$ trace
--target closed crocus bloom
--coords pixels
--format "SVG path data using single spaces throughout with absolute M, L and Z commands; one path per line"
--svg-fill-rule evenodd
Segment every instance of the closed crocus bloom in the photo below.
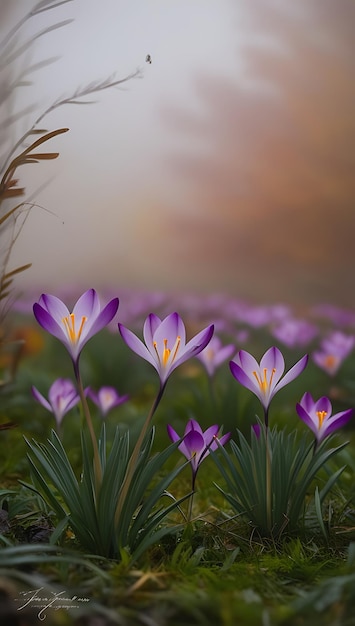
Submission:
M 162 320 L 156 314 L 150 314 L 145 321 L 143 331 L 144 342 L 139 339 L 134 333 L 121 324 L 118 324 L 119 330 L 124 341 L 134 352 L 149 362 L 157 371 L 160 378 L 161 386 L 163 387 L 171 373 L 181 364 L 200 353 L 207 345 L 211 339 L 214 331 L 213 324 L 207 327 L 186 343 L 186 333 L 183 321 L 176 312 L 169 315 Z
M 32 386 L 32 394 L 37 401 L 45 408 L 49 411 L 54 414 L 56 421 L 59 427 L 65 414 L 80 402 L 80 397 L 74 384 L 70 379 L 58 378 L 51 386 L 48 392 L 48 400 L 41 394 L 35 386 Z
M 47 294 L 42 294 L 38 302 L 34 304 L 33 309 L 34 315 L 37 321 L 44 329 L 57 338 L 65 345 L 70 354 L 74 364 L 77 364 L 81 351 L 88 340 L 111 322 L 117 311 L 119 303 L 118 298 L 113 298 L 103 309 L 101 307 L 98 295 L 94 289 L 90 289 L 79 298 L 71 313 L 61 300 L 55 296 Z
M 233 375 L 242 385 L 254 393 L 259 399 L 266 413 L 274 395 L 282 388 L 295 379 L 306 367 L 308 360 L 308 354 L 301 358 L 289 371 L 284 374 L 285 364 L 283 356 L 280 350 L 276 347 L 271 347 L 264 355 L 259 364 L 253 356 L 244 350 L 239 351 L 235 357 L 230 363 L 230 368 Z
M 296 410 L 299 416 L 313 432 L 316 438 L 317 444 L 334 432 L 334 431 L 343 426 L 350 420 L 353 414 L 353 409 L 349 409 L 332 415 L 332 405 L 329 399 L 324 396 L 315 401 L 310 393 L 306 392 L 303 396 L 300 402 L 296 406 Z
M 111 386 L 103 386 L 96 392 L 90 388 L 88 390 L 88 396 L 100 410 L 102 416 L 105 417 L 110 410 L 122 404 L 128 400 L 128 395 L 120 396 L 116 389 Z
M 187 424 L 182 438 L 169 424 L 167 427 L 168 435 L 173 442 L 182 441 L 178 448 L 185 457 L 190 461 L 193 477 L 193 487 L 195 481 L 196 475 L 201 462 L 205 459 L 211 450 L 213 451 L 217 449 L 219 445 L 224 445 L 230 439 L 231 433 L 227 433 L 218 439 L 218 433 L 220 429 L 218 425 L 214 425 L 208 428 L 204 432 L 196 420 L 190 419 Z

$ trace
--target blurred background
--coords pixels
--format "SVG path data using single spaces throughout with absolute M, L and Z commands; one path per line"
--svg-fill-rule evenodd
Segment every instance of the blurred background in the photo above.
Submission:
M 354 274 L 355 56 L 354 52 L 355 4 L 352 0 L 113 0 L 72 0 L 27 18 L 17 35 L 17 43 L 33 40 L 24 53 L 10 62 L 3 56 L 0 77 L 2 91 L 8 89 L 26 67 L 53 58 L 53 62 L 39 66 L 23 84 L 18 84 L 5 106 L 11 105 L 15 122 L 9 125 L 2 106 L 1 141 L 3 155 L 49 106 L 59 98 L 70 97 L 79 87 L 114 76 L 118 79 L 139 73 L 119 86 L 83 99 L 94 104 L 67 104 L 52 110 L 39 125 L 49 130 L 68 126 L 70 132 L 52 139 L 47 148 L 60 153 L 59 159 L 23 167 L 20 174 L 28 196 L 39 205 L 31 210 L 12 254 L 12 266 L 32 262 L 32 268 L 17 277 L 18 288 L 51 292 L 68 285 L 81 289 L 107 287 L 117 292 L 126 287 L 173 291 L 224 292 L 262 302 L 318 303 L 330 301 L 342 306 L 354 306 Z M 0 39 L 34 7 L 43 4 L 26 0 L 2 0 L 0 8 Z M 73 20 L 38 37 L 43 28 L 67 20 Z

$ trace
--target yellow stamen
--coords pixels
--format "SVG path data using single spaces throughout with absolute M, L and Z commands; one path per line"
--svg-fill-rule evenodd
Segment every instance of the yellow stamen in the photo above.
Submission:
M 159 362 L 166 366 L 172 352 L 174 353 L 172 357 L 171 362 L 173 362 L 176 356 L 182 337 L 178 336 L 172 349 L 168 349 L 168 340 L 166 339 L 163 340 L 164 346 L 162 355 L 162 359 L 159 353 L 156 340 L 153 342 L 153 346 L 156 352 Z
M 274 367 L 271 371 L 271 374 L 269 382 L 267 379 L 267 368 L 263 368 L 263 379 L 261 379 L 261 378 L 256 371 L 253 371 L 253 374 L 257 381 L 261 391 L 265 394 L 270 386 L 271 387 L 272 382 L 275 372 L 276 374 L 276 370 Z
M 173 349 L 173 351 L 174 349 L 173 356 L 172 360 L 173 362 L 177 354 L 181 341 L 181 337 L 179 336 L 178 335 L 174 346 Z
M 167 339 L 164 339 L 163 359 L 163 365 L 167 365 L 166 364 L 169 358 L 171 351 L 167 346 Z
M 62 321 L 64 325 L 68 335 L 70 341 L 75 344 L 79 341 L 84 325 L 87 320 L 87 316 L 82 316 L 80 326 L 78 331 L 76 333 L 75 324 L 75 314 L 71 313 L 70 315 L 63 318 Z
M 160 363 L 160 357 L 157 347 L 157 343 L 155 340 L 153 343 L 153 346 L 157 355 L 159 363 Z
M 325 411 L 318 411 L 316 412 L 319 422 L 318 428 L 320 429 L 327 414 L 327 412 Z

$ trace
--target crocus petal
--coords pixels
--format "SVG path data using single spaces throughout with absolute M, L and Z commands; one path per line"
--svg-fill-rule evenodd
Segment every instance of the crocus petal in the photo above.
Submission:
M 316 422 L 313 418 L 303 407 L 300 403 L 296 403 L 296 410 L 298 414 L 298 415 L 304 422 L 313 432 L 317 438 L 319 434 L 318 421 Z
M 260 371 L 263 372 L 264 368 L 271 372 L 273 370 L 275 370 L 275 373 L 273 377 L 273 388 L 284 373 L 285 365 L 284 359 L 279 349 L 275 347 L 271 347 L 263 356 L 260 362 Z
M 42 294 L 39 299 L 38 304 L 42 306 L 54 319 L 60 320 L 64 317 L 68 316 L 70 312 L 66 306 L 58 297 L 48 294 Z
M 289 370 L 277 384 L 275 388 L 275 392 L 279 390 L 288 384 L 301 374 L 305 368 L 308 362 L 308 355 L 305 355 Z
M 219 444 L 223 446 L 224 445 L 229 441 L 232 435 L 232 433 L 231 432 L 227 432 L 219 438 L 218 437 Z M 216 446 L 217 448 L 217 443 Z
M 217 435 L 219 430 L 219 426 L 218 425 L 214 425 L 210 427 L 204 432 L 204 437 L 205 443 L 208 447 Z
M 176 312 L 167 316 L 156 329 L 153 335 L 153 340 L 159 345 L 164 343 L 166 339 L 169 347 L 175 344 L 177 337 L 180 337 L 180 346 L 184 346 L 186 342 L 186 333 L 184 324 L 180 316 Z
M 229 365 L 230 365 L 230 369 L 232 374 L 240 384 L 256 394 L 260 399 L 260 391 L 259 386 L 256 381 L 245 373 L 244 369 L 234 361 L 232 360 Z
M 198 469 L 199 464 L 201 459 L 201 456 L 206 448 L 204 438 L 201 434 L 194 430 L 192 430 L 185 436 L 183 441 L 179 447 L 179 449 L 190 462 L 194 474 L 196 474 Z
M 173 428 L 172 426 L 168 424 L 167 427 L 168 436 L 169 436 L 172 441 L 174 443 L 180 440 L 181 440 L 181 438 Z
M 156 314 L 150 313 L 146 319 L 143 328 L 143 335 L 146 346 L 153 346 L 153 338 L 154 334 L 158 327 L 161 323 L 161 320 Z
M 328 416 L 330 416 L 332 412 L 332 405 L 329 399 L 325 396 L 324 396 L 314 403 L 314 407 L 313 409 L 316 414 L 319 412 L 323 412 Z
M 42 307 L 38 302 L 33 305 L 33 312 L 36 319 L 42 328 L 57 338 L 61 341 L 66 341 L 66 336 L 62 327 L 56 321 L 46 309 Z
M 323 433 L 323 438 L 328 437 L 331 433 L 345 425 L 352 417 L 354 412 L 352 408 L 347 410 L 339 413 L 333 416 L 328 421 Z
M 71 380 L 67 379 L 60 378 L 55 381 L 51 386 L 49 390 L 48 395 L 49 401 L 55 412 L 66 412 L 76 404 L 79 402 L 79 396 L 75 386 L 74 385 Z
M 253 372 L 259 370 L 259 365 L 255 358 L 251 354 L 244 350 L 240 350 L 234 357 L 233 362 L 239 365 L 242 370 L 244 370 L 247 375 L 252 376 Z
M 184 434 L 185 435 L 191 431 L 192 430 L 194 430 L 200 433 L 200 434 L 204 434 L 203 433 L 202 429 L 199 423 L 194 419 L 190 419 L 187 423 Z
M 89 330 L 85 336 L 85 341 L 86 341 L 105 327 L 110 323 L 118 310 L 119 302 L 119 298 L 115 298 L 107 304 L 93 321 L 93 323 Z M 84 330 L 85 332 L 85 325 Z
M 218 366 L 228 359 L 234 352 L 235 348 L 233 344 L 228 344 L 222 347 L 221 347 L 217 354 L 215 355 L 214 360 L 214 364 L 216 367 Z
M 68 412 L 78 404 L 80 400 L 80 396 L 77 394 L 73 395 L 71 398 L 68 398 L 66 403 L 63 409 L 66 414 Z
M 203 436 L 198 432 L 194 430 L 190 430 L 184 437 L 184 439 L 180 449 L 183 447 L 187 450 L 189 454 L 189 459 L 193 455 L 201 453 L 205 448 L 205 441 Z
M 34 397 L 41 405 L 49 411 L 52 412 L 52 408 L 50 404 L 44 396 L 40 393 L 36 387 L 32 386 L 31 390 Z
M 147 348 L 143 342 L 131 331 L 120 323 L 118 325 L 119 331 L 124 341 L 131 350 L 143 358 L 148 361 L 156 368 L 156 362 Z
M 208 448 L 208 453 L 207 451 L 208 454 L 210 450 L 215 451 L 219 446 L 223 446 L 224 444 L 228 442 L 231 437 L 231 433 L 229 432 L 220 437 L 220 438 L 215 436 L 210 444 Z
M 314 401 L 312 396 L 309 392 L 305 392 L 301 399 L 300 403 L 299 403 L 306 411 L 310 413 L 314 407 L 315 401 Z
M 190 340 L 186 345 L 186 351 L 194 355 L 201 352 L 208 344 L 213 336 L 214 330 L 214 325 L 212 324 L 207 327 L 201 331 Z
M 82 294 L 74 306 L 72 313 L 79 318 L 87 317 L 88 321 L 97 317 L 100 311 L 100 304 L 98 296 L 94 289 L 90 289 L 83 294 Z
M 99 389 L 97 393 L 91 388 L 88 389 L 88 396 L 94 403 L 99 409 L 104 418 L 110 410 L 122 404 L 127 401 L 128 395 L 120 396 L 116 389 L 111 386 L 104 386 Z

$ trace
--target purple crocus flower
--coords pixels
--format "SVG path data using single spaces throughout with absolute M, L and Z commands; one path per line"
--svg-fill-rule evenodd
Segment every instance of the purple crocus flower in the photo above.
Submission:
M 222 345 L 220 338 L 215 335 L 211 339 L 209 343 L 197 356 L 197 357 L 201 362 L 204 366 L 209 376 L 212 377 L 219 366 L 225 361 L 232 356 L 235 351 L 235 346 L 232 344 Z
M 106 417 L 107 413 L 112 409 L 122 404 L 127 401 L 129 396 L 127 395 L 120 396 L 116 389 L 111 386 L 102 386 L 96 393 L 93 389 L 89 388 L 87 394 L 88 396 L 100 410 L 102 417 Z
M 274 337 L 285 345 L 291 348 L 300 346 L 304 346 L 311 342 L 317 334 L 318 330 L 316 326 L 306 320 L 289 318 L 283 321 L 272 329 L 271 333 Z
M 267 414 L 270 403 L 275 394 L 282 388 L 293 380 L 305 369 L 308 359 L 308 355 L 303 356 L 284 376 L 285 364 L 284 359 L 280 350 L 276 347 L 271 347 L 263 356 L 259 364 L 251 354 L 241 349 L 230 363 L 231 372 L 238 382 L 251 391 L 258 397 L 264 409 L 265 415 L 265 422 L 267 426 Z
M 74 384 L 70 379 L 58 378 L 51 386 L 48 392 L 48 400 L 41 394 L 35 386 L 32 386 L 31 390 L 34 397 L 40 404 L 54 415 L 58 426 L 60 425 L 65 414 L 80 402 L 80 397 Z
M 320 350 L 317 350 L 312 353 L 312 359 L 318 366 L 332 376 L 336 374 L 343 362 L 349 355 L 353 349 L 355 344 L 355 336 L 345 334 L 340 331 L 334 331 L 321 341 Z
M 186 343 L 186 333 L 184 323 L 178 313 L 174 312 L 166 317 L 162 320 L 156 315 L 151 313 L 145 321 L 143 331 L 144 343 L 131 331 L 121 324 L 118 324 L 119 330 L 124 341 L 134 352 L 149 362 L 157 371 L 160 378 L 161 385 L 163 388 L 171 373 L 180 365 L 184 362 L 200 353 L 207 345 L 211 339 L 214 331 L 213 324 L 207 327 Z
M 190 461 L 192 472 L 192 488 L 194 489 L 196 477 L 199 467 L 203 460 L 208 456 L 209 452 L 217 449 L 219 445 L 224 445 L 231 438 L 231 433 L 227 433 L 218 439 L 219 425 L 214 425 L 203 431 L 197 420 L 191 419 L 187 423 L 183 437 L 182 437 L 173 429 L 171 425 L 167 425 L 167 431 L 170 439 L 175 442 L 182 440 L 178 448 L 185 457 Z
M 119 303 L 118 298 L 113 298 L 102 310 L 101 308 L 98 295 L 94 289 L 90 289 L 81 296 L 76 303 L 71 314 L 63 302 L 55 296 L 47 294 L 42 294 L 38 302 L 34 304 L 33 309 L 34 315 L 38 323 L 48 332 L 59 339 L 66 347 L 70 354 L 74 364 L 77 365 L 79 358 L 82 349 L 89 339 L 106 326 L 113 318 L 117 311 Z
M 306 392 L 303 396 L 300 402 L 296 404 L 296 409 L 299 416 L 315 434 L 317 444 L 339 428 L 343 426 L 349 421 L 353 414 L 353 409 L 349 409 L 332 415 L 332 405 L 329 399 L 324 396 L 314 402 L 311 393 Z

